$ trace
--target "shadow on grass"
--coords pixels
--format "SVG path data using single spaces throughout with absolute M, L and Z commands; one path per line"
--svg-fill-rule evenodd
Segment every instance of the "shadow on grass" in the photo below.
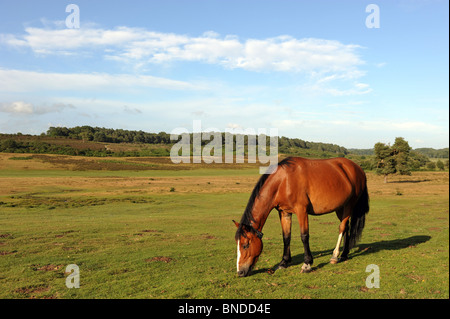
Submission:
M 349 254 L 348 259 L 349 260 L 353 258 L 370 254 L 385 250 L 398 250 L 416 246 L 417 245 L 424 243 L 431 239 L 431 236 L 423 235 L 417 235 L 402 239 L 385 240 L 367 244 L 358 244 L 356 248 L 352 249 Z M 304 257 L 303 253 L 292 257 L 292 261 L 290 262 L 288 267 L 299 265 L 303 263 Z M 334 248 L 327 250 L 312 252 L 314 258 L 330 255 L 331 256 Z M 268 269 L 266 268 L 255 270 L 254 269 L 253 274 L 268 272 L 272 272 L 276 270 L 278 266 L 278 263 Z M 313 265 L 312 272 L 323 267 L 330 262 L 324 262 L 317 265 Z
M 419 180 L 408 180 L 392 181 L 388 181 L 388 183 L 393 183 L 391 184 L 400 183 L 415 183 L 428 182 L 432 180 L 430 179 L 423 179 Z

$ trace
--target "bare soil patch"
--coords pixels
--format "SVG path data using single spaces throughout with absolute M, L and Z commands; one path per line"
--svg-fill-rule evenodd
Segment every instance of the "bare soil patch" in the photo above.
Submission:
M 162 256 L 159 256 L 151 258 L 144 260 L 147 262 L 161 262 L 168 263 L 173 261 L 173 258 L 169 257 Z

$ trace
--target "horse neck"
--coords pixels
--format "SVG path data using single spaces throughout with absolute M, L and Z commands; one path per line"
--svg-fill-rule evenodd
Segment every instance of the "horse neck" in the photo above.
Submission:
M 274 202 L 274 198 L 278 187 L 274 182 L 269 182 L 270 180 L 266 182 L 266 183 L 261 190 L 259 195 L 255 199 L 252 211 L 252 215 L 254 220 L 252 223 L 254 228 L 261 231 L 266 221 L 268 216 L 273 208 L 276 206 Z

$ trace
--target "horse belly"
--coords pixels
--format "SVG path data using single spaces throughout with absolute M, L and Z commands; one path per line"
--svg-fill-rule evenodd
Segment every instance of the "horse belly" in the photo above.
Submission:
M 323 198 L 319 200 L 311 200 L 310 209 L 308 209 L 308 214 L 313 215 L 320 215 L 330 213 L 335 211 L 346 204 L 347 199 L 337 198 L 332 198 L 325 200 Z
M 318 215 L 330 213 L 340 208 L 345 205 L 348 200 L 351 196 L 352 192 L 352 188 L 351 184 L 347 181 L 341 179 L 335 178 L 319 184 L 311 189 L 309 193 L 310 207 L 308 214 Z

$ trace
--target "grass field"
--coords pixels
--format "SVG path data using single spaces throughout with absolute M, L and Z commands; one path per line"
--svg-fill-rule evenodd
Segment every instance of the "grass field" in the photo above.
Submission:
M 304 258 L 298 224 L 293 222 L 292 263 L 289 268 L 269 273 L 281 259 L 283 246 L 278 214 L 273 210 L 264 229 L 264 250 L 251 277 L 238 278 L 236 274 L 236 245 L 234 239 L 235 227 L 231 219 L 240 219 L 251 191 L 258 178 L 258 169 L 255 165 L 172 166 L 165 159 L 127 158 L 105 162 L 104 158 L 81 158 L 62 156 L 0 153 L 0 298 L 449 298 L 449 172 L 417 172 L 410 176 L 392 176 L 386 185 L 381 177 L 368 172 L 368 184 L 371 208 L 361 242 L 351 252 L 348 261 L 334 265 L 328 264 L 337 238 L 338 220 L 334 214 L 310 218 L 310 244 L 314 259 L 313 271 L 307 274 L 299 273 Z M 70 264 L 77 264 L 80 270 L 80 289 L 67 289 L 65 268 Z M 366 266 L 376 264 L 380 271 L 380 288 L 366 288 L 367 275 Z

